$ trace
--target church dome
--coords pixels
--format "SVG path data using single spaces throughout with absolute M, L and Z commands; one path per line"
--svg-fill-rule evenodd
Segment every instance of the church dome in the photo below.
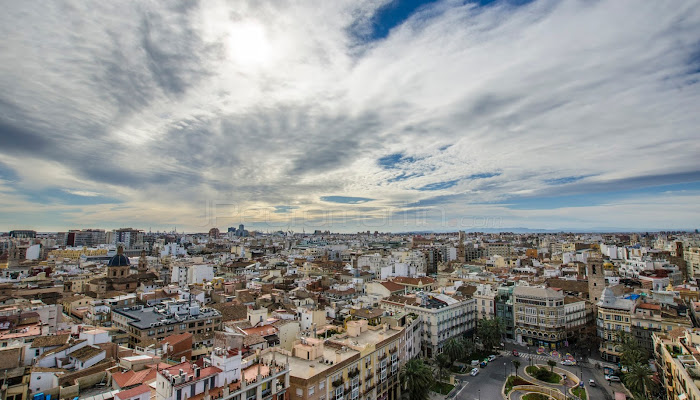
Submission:
M 109 267 L 125 266 L 129 266 L 130 262 L 128 258 L 127 257 L 123 255 L 123 249 L 120 245 L 117 250 L 117 254 L 110 259 L 107 265 Z

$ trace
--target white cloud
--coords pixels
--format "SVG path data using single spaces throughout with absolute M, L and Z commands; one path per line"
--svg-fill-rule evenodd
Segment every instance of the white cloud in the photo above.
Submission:
M 697 159 L 700 91 L 698 82 L 700 6 L 690 3 L 608 1 L 594 2 L 539 2 L 519 7 L 500 4 L 486 8 L 446 1 L 419 11 L 382 41 L 366 42 L 352 32 L 369 32 L 372 18 L 381 5 L 375 2 L 263 3 L 259 2 L 101 3 L 85 7 L 55 1 L 38 8 L 27 2 L 12 2 L 0 20 L 0 135 L 8 144 L 0 152 L 21 179 L 14 187 L 20 195 L 33 189 L 57 187 L 69 193 L 96 198 L 98 194 L 123 200 L 121 207 L 94 206 L 104 214 L 86 220 L 113 225 L 139 214 L 141 223 L 170 224 L 200 228 L 202 211 L 189 212 L 211 203 L 235 203 L 240 210 L 272 210 L 279 205 L 294 205 L 293 213 L 252 214 L 246 219 L 267 218 L 282 223 L 289 218 L 337 208 L 319 200 L 323 196 L 372 197 L 374 210 L 344 206 L 352 216 L 369 217 L 400 211 L 408 204 L 444 196 L 440 203 L 450 218 L 494 216 L 529 226 L 641 226 L 633 214 L 604 207 L 622 207 L 651 215 L 643 226 L 688 227 L 700 222 L 674 212 L 659 213 L 654 202 L 592 206 L 584 219 L 572 209 L 514 211 L 504 206 L 480 206 L 524 196 L 557 195 L 685 182 L 700 170 Z M 393 153 L 413 158 L 398 169 L 383 169 L 376 160 Z M 46 222 L 78 217 L 81 207 L 75 214 L 45 215 Z M 455 180 L 454 186 L 428 191 L 417 189 Z M 38 170 L 16 166 L 31 164 L 47 166 Z

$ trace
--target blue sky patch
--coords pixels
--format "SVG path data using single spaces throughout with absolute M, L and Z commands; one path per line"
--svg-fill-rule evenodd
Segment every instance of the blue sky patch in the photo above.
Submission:
M 528 197 L 514 198 L 504 202 L 500 203 L 510 209 L 529 210 L 542 210 L 572 207 L 576 207 L 597 206 L 603 204 L 613 204 L 622 200 L 643 196 L 658 195 L 666 193 L 680 194 L 684 192 L 697 193 L 700 189 L 700 182 L 692 182 L 690 183 L 681 183 L 616 191 L 588 193 L 580 194 L 545 197 Z
M 576 182 L 591 176 L 592 175 L 583 175 L 579 176 L 572 176 L 545 180 L 545 183 L 552 185 L 558 185 L 571 183 Z
M 416 161 L 416 158 L 410 156 L 406 156 L 402 153 L 396 153 L 385 156 L 378 159 L 378 164 L 385 169 L 393 169 L 398 168 L 399 165 L 405 163 L 412 163 Z
M 464 179 L 485 179 L 499 176 L 502 174 L 500 173 L 480 173 L 478 174 L 474 174 L 467 177 Z
M 418 190 L 423 191 L 429 191 L 440 190 L 450 188 L 456 185 L 459 181 L 460 180 L 451 180 L 449 181 L 438 182 L 434 183 L 428 184 L 418 189 Z
M 115 198 L 99 195 L 81 195 L 73 193 L 70 193 L 60 188 L 49 188 L 41 190 L 26 193 L 26 195 L 30 200 L 30 201 L 42 204 L 62 204 L 74 206 L 79 205 L 114 204 L 118 204 L 123 202 Z
M 274 213 L 281 214 L 287 213 L 291 211 L 292 210 L 299 208 L 295 206 L 290 206 L 280 205 L 278 206 L 274 206 L 275 210 Z
M 362 197 L 335 196 L 323 196 L 319 199 L 322 201 L 344 204 L 359 204 L 368 202 L 374 200 L 374 199 Z

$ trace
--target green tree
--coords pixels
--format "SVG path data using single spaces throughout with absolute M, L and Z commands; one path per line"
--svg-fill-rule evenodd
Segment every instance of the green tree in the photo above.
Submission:
M 619 335 L 617 339 L 621 341 L 620 347 L 622 354 L 620 362 L 624 366 L 630 366 L 636 364 L 643 364 L 647 362 L 649 355 L 646 349 L 642 348 L 638 341 L 630 334 L 625 332 Z
M 628 366 L 628 371 L 623 377 L 625 385 L 633 392 L 640 394 L 644 396 L 655 385 L 651 377 L 652 373 L 650 368 L 647 364 L 637 363 Z
M 436 359 L 436 363 L 438 367 L 438 380 L 439 380 L 443 379 L 445 374 L 445 370 L 448 369 L 451 364 L 450 358 L 446 355 L 443 353 L 437 355 Z
M 434 381 L 431 368 L 423 362 L 423 359 L 415 358 L 410 360 L 401 368 L 400 375 L 401 384 L 404 389 L 403 393 L 407 400 L 428 400 L 429 398 L 430 389 Z
M 551 360 L 548 360 L 547 363 L 550 368 L 550 371 L 553 372 L 553 368 L 557 365 L 555 361 Z
M 474 353 L 475 347 L 473 340 L 466 338 L 462 337 L 464 338 L 460 338 L 459 342 L 462 347 L 462 359 L 464 359 L 468 360 L 469 356 L 473 353 Z
M 503 321 L 499 318 L 485 319 L 479 320 L 477 327 L 477 333 L 481 343 L 486 351 L 490 351 L 501 342 L 501 336 L 505 329 Z
M 516 375 L 517 377 L 518 375 L 518 370 L 521 365 L 521 362 L 518 360 L 512 360 L 512 363 L 515 369 Z
M 457 360 L 462 358 L 464 355 L 464 347 L 461 340 L 455 337 L 452 337 L 445 342 L 443 346 L 443 352 L 449 359 L 451 363 Z

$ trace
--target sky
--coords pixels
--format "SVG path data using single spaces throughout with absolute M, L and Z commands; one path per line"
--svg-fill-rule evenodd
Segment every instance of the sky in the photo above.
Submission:
M 534 229 L 623 230 L 692 229 L 700 227 L 700 2 L 688 1 L 369 1 L 93 1 L 7 2 L 0 16 L 0 218 L 0 231 L 24 228 L 49 231 L 96 227 L 199 232 L 243 224 L 252 229 L 336 232 L 530 228 Z

